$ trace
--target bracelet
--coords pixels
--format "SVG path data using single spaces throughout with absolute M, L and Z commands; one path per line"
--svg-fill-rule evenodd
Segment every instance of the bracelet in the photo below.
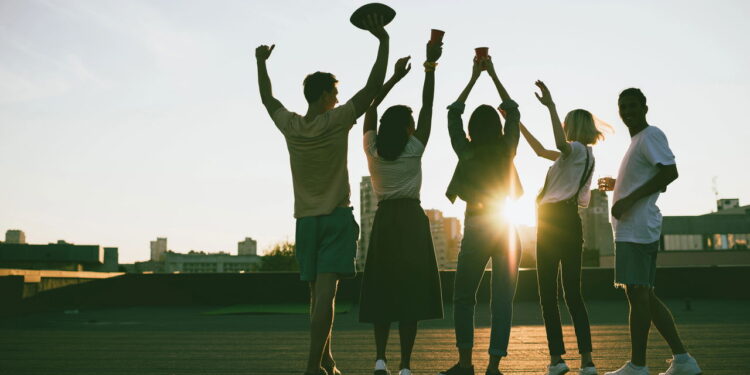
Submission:
M 434 72 L 438 64 L 437 62 L 425 61 L 423 65 L 425 69 L 425 72 Z

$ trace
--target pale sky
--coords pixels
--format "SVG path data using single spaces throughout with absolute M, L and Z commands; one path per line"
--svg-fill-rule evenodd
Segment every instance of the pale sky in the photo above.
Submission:
M 301 82 L 306 74 L 320 69 L 337 74 L 342 104 L 364 85 L 376 54 L 377 39 L 349 24 L 349 15 L 365 1 L 64 1 L 2 0 L 0 6 L 0 230 L 23 229 L 30 243 L 67 242 L 119 247 L 121 264 L 149 258 L 149 241 L 168 236 L 170 250 L 236 251 L 237 243 L 248 236 L 257 239 L 262 251 L 277 241 L 294 238 L 292 184 L 285 142 L 260 103 L 253 50 L 260 44 L 277 44 L 268 64 L 275 95 L 290 110 L 306 112 Z M 554 144 L 548 114 L 533 96 L 535 79 L 547 82 L 562 117 L 570 110 L 583 107 L 614 126 L 617 132 L 595 148 L 597 166 L 594 176 L 615 175 L 630 138 L 617 113 L 617 94 L 626 87 L 640 87 L 648 97 L 650 123 L 663 129 L 677 158 L 680 177 L 658 201 L 664 215 L 706 214 L 716 207 L 711 180 L 716 177 L 719 196 L 750 204 L 750 152 L 746 108 L 750 100 L 749 2 L 743 1 L 579 1 L 510 2 L 430 1 L 387 2 L 399 13 L 387 29 L 391 35 L 390 75 L 395 58 L 411 54 L 416 67 L 392 92 L 383 105 L 406 104 L 418 111 L 423 74 L 420 68 L 430 28 L 446 30 L 444 52 L 437 69 L 433 133 L 423 160 L 422 205 L 462 218 L 463 204 L 451 205 L 443 195 L 456 161 L 446 132 L 445 107 L 454 100 L 469 78 L 473 47 L 488 46 L 501 79 L 520 106 L 523 121 L 549 148 Z M 520 203 L 530 215 L 532 197 L 540 188 L 549 163 L 535 156 L 522 139 L 516 161 L 527 195 Z M 359 218 L 359 180 L 368 173 L 361 145 L 361 118 L 350 134 L 349 169 L 355 215 Z M 481 103 L 497 105 L 499 99 L 489 79 L 483 75 L 467 103 L 467 113 Z

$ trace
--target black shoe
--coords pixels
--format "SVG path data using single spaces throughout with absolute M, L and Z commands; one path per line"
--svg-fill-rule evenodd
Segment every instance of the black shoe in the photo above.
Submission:
M 445 371 L 440 372 L 438 375 L 475 375 L 473 366 L 467 368 L 461 367 L 457 364 Z
M 497 372 L 491 372 L 490 370 L 486 370 L 485 375 L 503 375 L 503 373 L 499 371 Z

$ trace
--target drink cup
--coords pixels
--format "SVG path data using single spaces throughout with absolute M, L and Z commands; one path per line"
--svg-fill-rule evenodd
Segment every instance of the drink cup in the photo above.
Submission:
M 616 180 L 614 179 L 610 176 L 606 176 L 598 179 L 598 187 L 600 191 L 604 191 L 605 192 L 614 190 Z
M 430 43 L 441 43 L 445 32 L 441 30 L 435 29 L 431 29 L 431 34 Z

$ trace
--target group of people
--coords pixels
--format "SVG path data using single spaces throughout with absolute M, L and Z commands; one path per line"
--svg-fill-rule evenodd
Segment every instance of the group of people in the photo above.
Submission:
M 388 375 L 386 349 L 391 323 L 398 322 L 401 350 L 400 375 L 411 375 L 410 360 L 419 320 L 443 318 L 443 300 L 428 218 L 419 203 L 422 174 L 421 160 L 431 133 L 435 77 L 443 42 L 427 42 L 422 102 L 416 121 L 409 106 L 397 104 L 384 111 L 378 122 L 378 107 L 388 93 L 412 69 L 408 57 L 397 60 L 392 78 L 385 80 L 389 50 L 389 37 L 380 18 L 369 17 L 364 27 L 379 40 L 378 53 L 365 86 L 343 105 L 338 106 L 337 78 L 331 73 L 314 72 L 303 81 L 308 108 L 304 116 L 287 110 L 273 95 L 266 64 L 275 46 L 261 45 L 256 50 L 259 88 L 262 102 L 287 143 L 294 187 L 296 228 L 296 254 L 302 280 L 309 282 L 311 299 L 310 346 L 306 375 L 341 375 L 331 354 L 331 334 L 338 281 L 355 274 L 355 260 L 359 229 L 352 212 L 347 164 L 348 134 L 359 117 L 364 114 L 363 143 L 378 207 L 373 224 L 362 283 L 359 321 L 373 324 L 376 350 L 375 375 Z M 451 144 L 459 159 L 446 193 L 451 202 L 458 197 L 466 202 L 464 233 L 458 258 L 452 307 L 459 362 L 439 375 L 473 375 L 474 314 L 477 291 L 488 261 L 492 261 L 491 298 L 491 331 L 487 375 L 500 374 L 500 360 L 507 355 L 520 256 L 520 243 L 511 223 L 499 221 L 496 214 L 507 201 L 524 193 L 513 162 L 521 133 L 539 157 L 553 161 L 538 197 L 537 262 L 538 288 L 547 336 L 550 359 L 546 374 L 557 375 L 571 371 L 562 356 L 566 353 L 557 301 L 558 277 L 561 269 L 564 295 L 574 325 L 581 361 L 579 375 L 596 375 L 588 314 L 581 292 L 582 227 L 577 207 L 588 205 L 595 159 L 591 147 L 604 137 L 590 111 L 574 109 L 561 122 L 549 89 L 539 80 L 537 98 L 549 111 L 556 148 L 547 150 L 520 121 L 520 110 L 499 80 L 491 57 L 474 57 L 470 81 L 448 109 L 447 120 Z M 647 375 L 646 346 L 652 322 L 675 354 L 667 375 L 697 375 L 702 373 L 694 358 L 687 354 L 670 312 L 654 293 L 656 256 L 659 246 L 661 216 L 655 203 L 660 193 L 677 177 L 676 163 L 663 132 L 646 122 L 646 98 L 638 88 L 624 89 L 618 99 L 619 112 L 632 137 L 616 180 L 600 181 L 600 188 L 614 191 L 612 212 L 616 246 L 615 286 L 624 288 L 630 305 L 631 359 L 623 367 L 607 375 Z M 462 117 L 468 95 L 485 70 L 499 93 L 501 106 L 480 105 L 471 113 L 465 133 Z

